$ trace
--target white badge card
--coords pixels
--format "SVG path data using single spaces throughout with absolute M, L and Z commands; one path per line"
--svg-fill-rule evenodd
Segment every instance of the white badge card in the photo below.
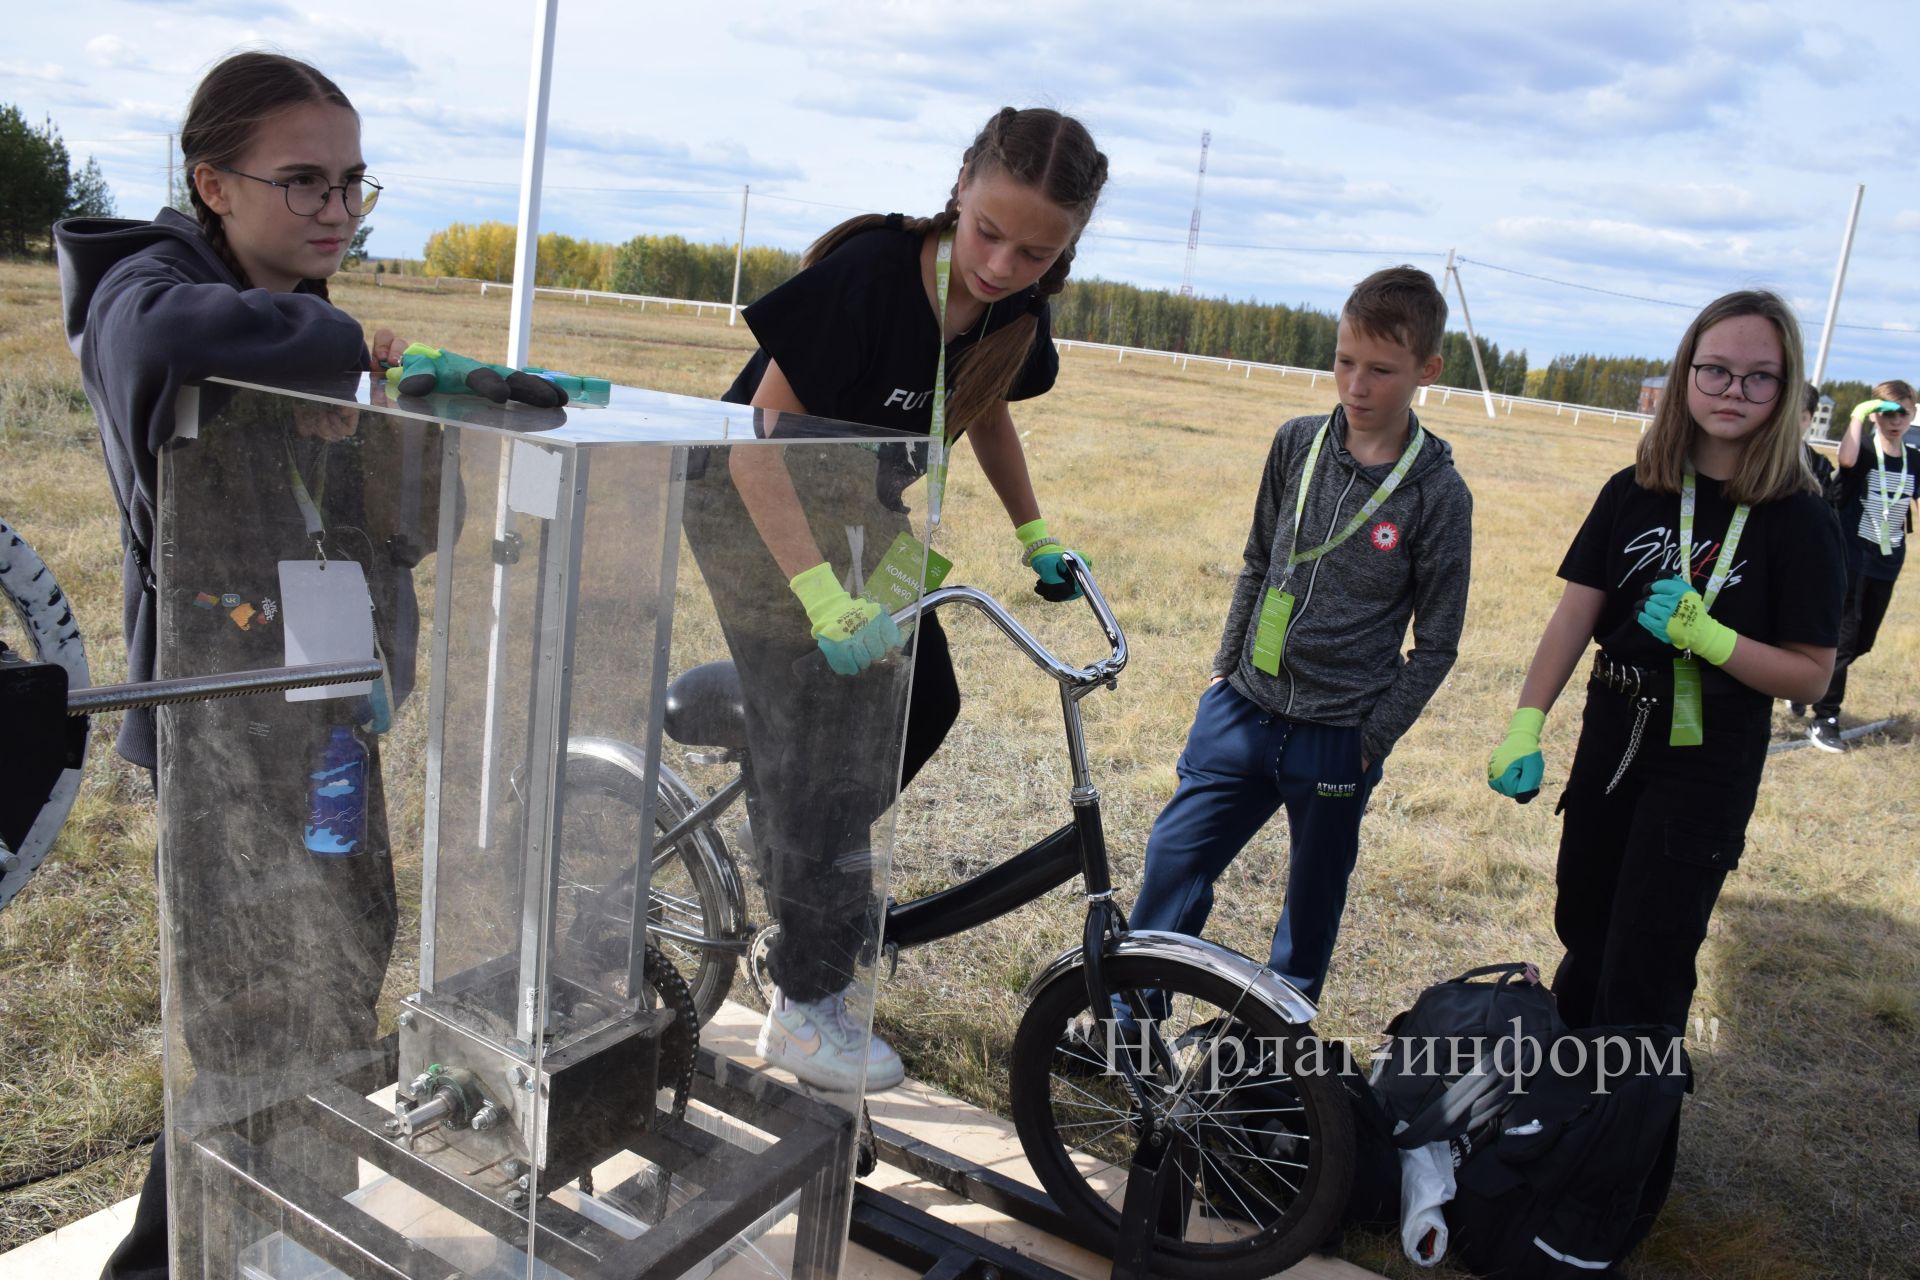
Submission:
M 287 666 L 332 662 L 369 660 L 376 656 L 371 597 L 361 564 L 353 561 L 307 559 L 278 562 Z M 286 691 L 287 702 L 323 700 L 368 694 L 372 688 L 370 680 L 356 683 Z

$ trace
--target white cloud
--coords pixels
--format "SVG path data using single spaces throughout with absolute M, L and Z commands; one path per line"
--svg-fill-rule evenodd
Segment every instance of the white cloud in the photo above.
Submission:
M 125 40 L 113 33 L 103 33 L 93 37 L 86 42 L 85 51 L 90 61 L 95 65 L 103 68 L 117 70 L 145 70 L 149 65 L 147 58 Z

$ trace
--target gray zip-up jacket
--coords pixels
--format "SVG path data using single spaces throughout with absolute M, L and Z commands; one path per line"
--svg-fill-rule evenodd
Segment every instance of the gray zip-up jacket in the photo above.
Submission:
M 1280 427 L 1268 456 L 1239 575 L 1213 670 L 1252 702 L 1291 719 L 1362 728 L 1363 751 L 1371 761 L 1381 760 L 1416 719 L 1455 662 L 1469 587 L 1472 499 L 1445 442 L 1428 431 L 1419 455 L 1396 491 L 1342 546 L 1295 569 L 1290 589 L 1295 598 L 1278 675 L 1268 675 L 1254 667 L 1254 649 L 1262 602 L 1286 578 L 1297 492 L 1310 443 L 1329 416 L 1296 417 Z M 1361 467 L 1347 450 L 1345 412 L 1336 407 L 1309 486 L 1297 550 L 1308 551 L 1336 535 L 1385 480 L 1394 464 Z M 1403 657 L 1400 648 L 1411 618 L 1414 647 Z
M 69 344 L 81 361 L 82 385 L 95 411 L 111 486 L 123 514 L 123 626 L 128 648 L 128 679 L 152 680 L 157 646 L 154 598 L 146 584 L 154 539 L 157 455 L 173 436 L 177 395 L 182 387 L 215 376 L 274 379 L 321 375 L 366 368 L 367 356 L 359 323 L 318 295 L 242 288 L 190 218 L 166 208 L 151 222 L 115 219 L 68 219 L 54 227 Z M 157 759 L 153 713 L 149 708 L 127 712 L 118 741 L 119 754 L 131 762 L 152 769 Z

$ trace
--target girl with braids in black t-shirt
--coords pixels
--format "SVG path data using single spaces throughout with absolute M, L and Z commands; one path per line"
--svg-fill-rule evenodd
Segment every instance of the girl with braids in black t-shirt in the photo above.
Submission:
M 754 406 L 761 435 L 780 435 L 782 411 L 928 434 L 935 429 L 937 387 L 946 389 L 943 436 L 949 446 L 964 434 L 1008 516 L 1022 555 L 1052 599 L 1078 594 L 1060 570 L 1063 547 L 1042 518 L 1008 403 L 1047 392 L 1057 372 L 1047 301 L 1065 286 L 1078 239 L 1106 182 L 1107 161 L 1081 123 L 1054 110 L 1006 108 L 993 115 L 966 151 L 946 208 L 931 218 L 865 215 L 836 226 L 806 251 L 801 273 L 745 309 L 759 346 L 725 398 Z M 770 961 L 779 992 L 760 1037 L 762 1055 L 821 1087 L 890 1087 L 904 1075 L 898 1055 L 847 1017 L 844 997 L 871 934 L 869 828 L 894 797 L 893 760 L 869 761 L 835 729 L 835 707 L 849 717 L 886 682 L 858 674 L 903 640 L 882 607 L 845 589 L 849 557 L 868 573 L 906 523 L 902 493 L 919 478 L 903 449 L 882 447 L 876 455 L 872 511 L 885 518 L 865 528 L 862 549 L 815 535 L 796 495 L 795 478 L 778 450 L 739 449 L 688 492 L 687 527 L 742 677 L 757 784 L 749 797 L 756 848 L 768 873 L 770 906 L 782 929 Z M 958 715 L 959 695 L 944 635 L 930 614 L 919 621 L 902 786 L 933 754 Z M 809 679 L 790 672 L 794 660 L 819 647 L 832 670 Z M 930 482 L 908 495 L 927 508 L 938 502 L 939 466 Z M 759 536 L 742 558 L 738 531 L 747 520 Z

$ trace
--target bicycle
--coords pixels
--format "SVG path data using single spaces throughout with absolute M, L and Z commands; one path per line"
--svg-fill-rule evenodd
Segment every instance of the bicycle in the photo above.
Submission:
M 1014 1123 L 1033 1168 L 1058 1207 L 1107 1245 L 1120 1273 L 1205 1273 L 1233 1280 L 1284 1271 L 1332 1233 L 1347 1199 L 1355 1160 L 1351 1112 L 1344 1087 L 1308 1026 L 1315 1006 L 1271 970 L 1248 957 L 1200 939 L 1155 931 L 1130 931 L 1114 895 L 1097 792 L 1090 781 L 1079 701 L 1099 687 L 1114 688 L 1128 658 L 1126 638 L 1084 564 L 1065 558 L 1110 645 L 1109 655 L 1084 668 L 1070 666 L 1040 644 L 995 599 L 969 586 L 944 586 L 894 616 L 903 625 L 919 610 L 964 603 L 980 611 L 1059 686 L 1071 772 L 1072 821 L 986 871 L 931 895 L 885 905 L 883 943 L 888 954 L 958 934 L 1014 910 L 1080 875 L 1088 908 L 1081 945 L 1062 952 L 1030 982 L 1012 1053 L 1010 1089 Z M 704 1022 L 730 990 L 740 959 L 763 950 L 767 932 L 752 925 L 734 853 L 715 823 L 746 790 L 752 769 L 738 675 L 729 661 L 691 668 L 668 687 L 665 734 L 705 763 L 735 763 L 740 771 L 704 801 L 664 763 L 659 768 L 650 859 L 649 932 L 688 977 Z M 599 822 L 604 801 L 631 816 L 640 813 L 646 761 L 637 749 L 602 737 L 569 742 L 566 775 L 567 822 Z M 626 936 L 639 862 L 650 846 L 635 835 L 639 851 L 611 881 L 569 873 L 587 903 L 615 904 L 573 914 L 574 942 L 588 944 L 603 923 L 609 938 Z M 563 836 L 563 861 L 578 844 Z

